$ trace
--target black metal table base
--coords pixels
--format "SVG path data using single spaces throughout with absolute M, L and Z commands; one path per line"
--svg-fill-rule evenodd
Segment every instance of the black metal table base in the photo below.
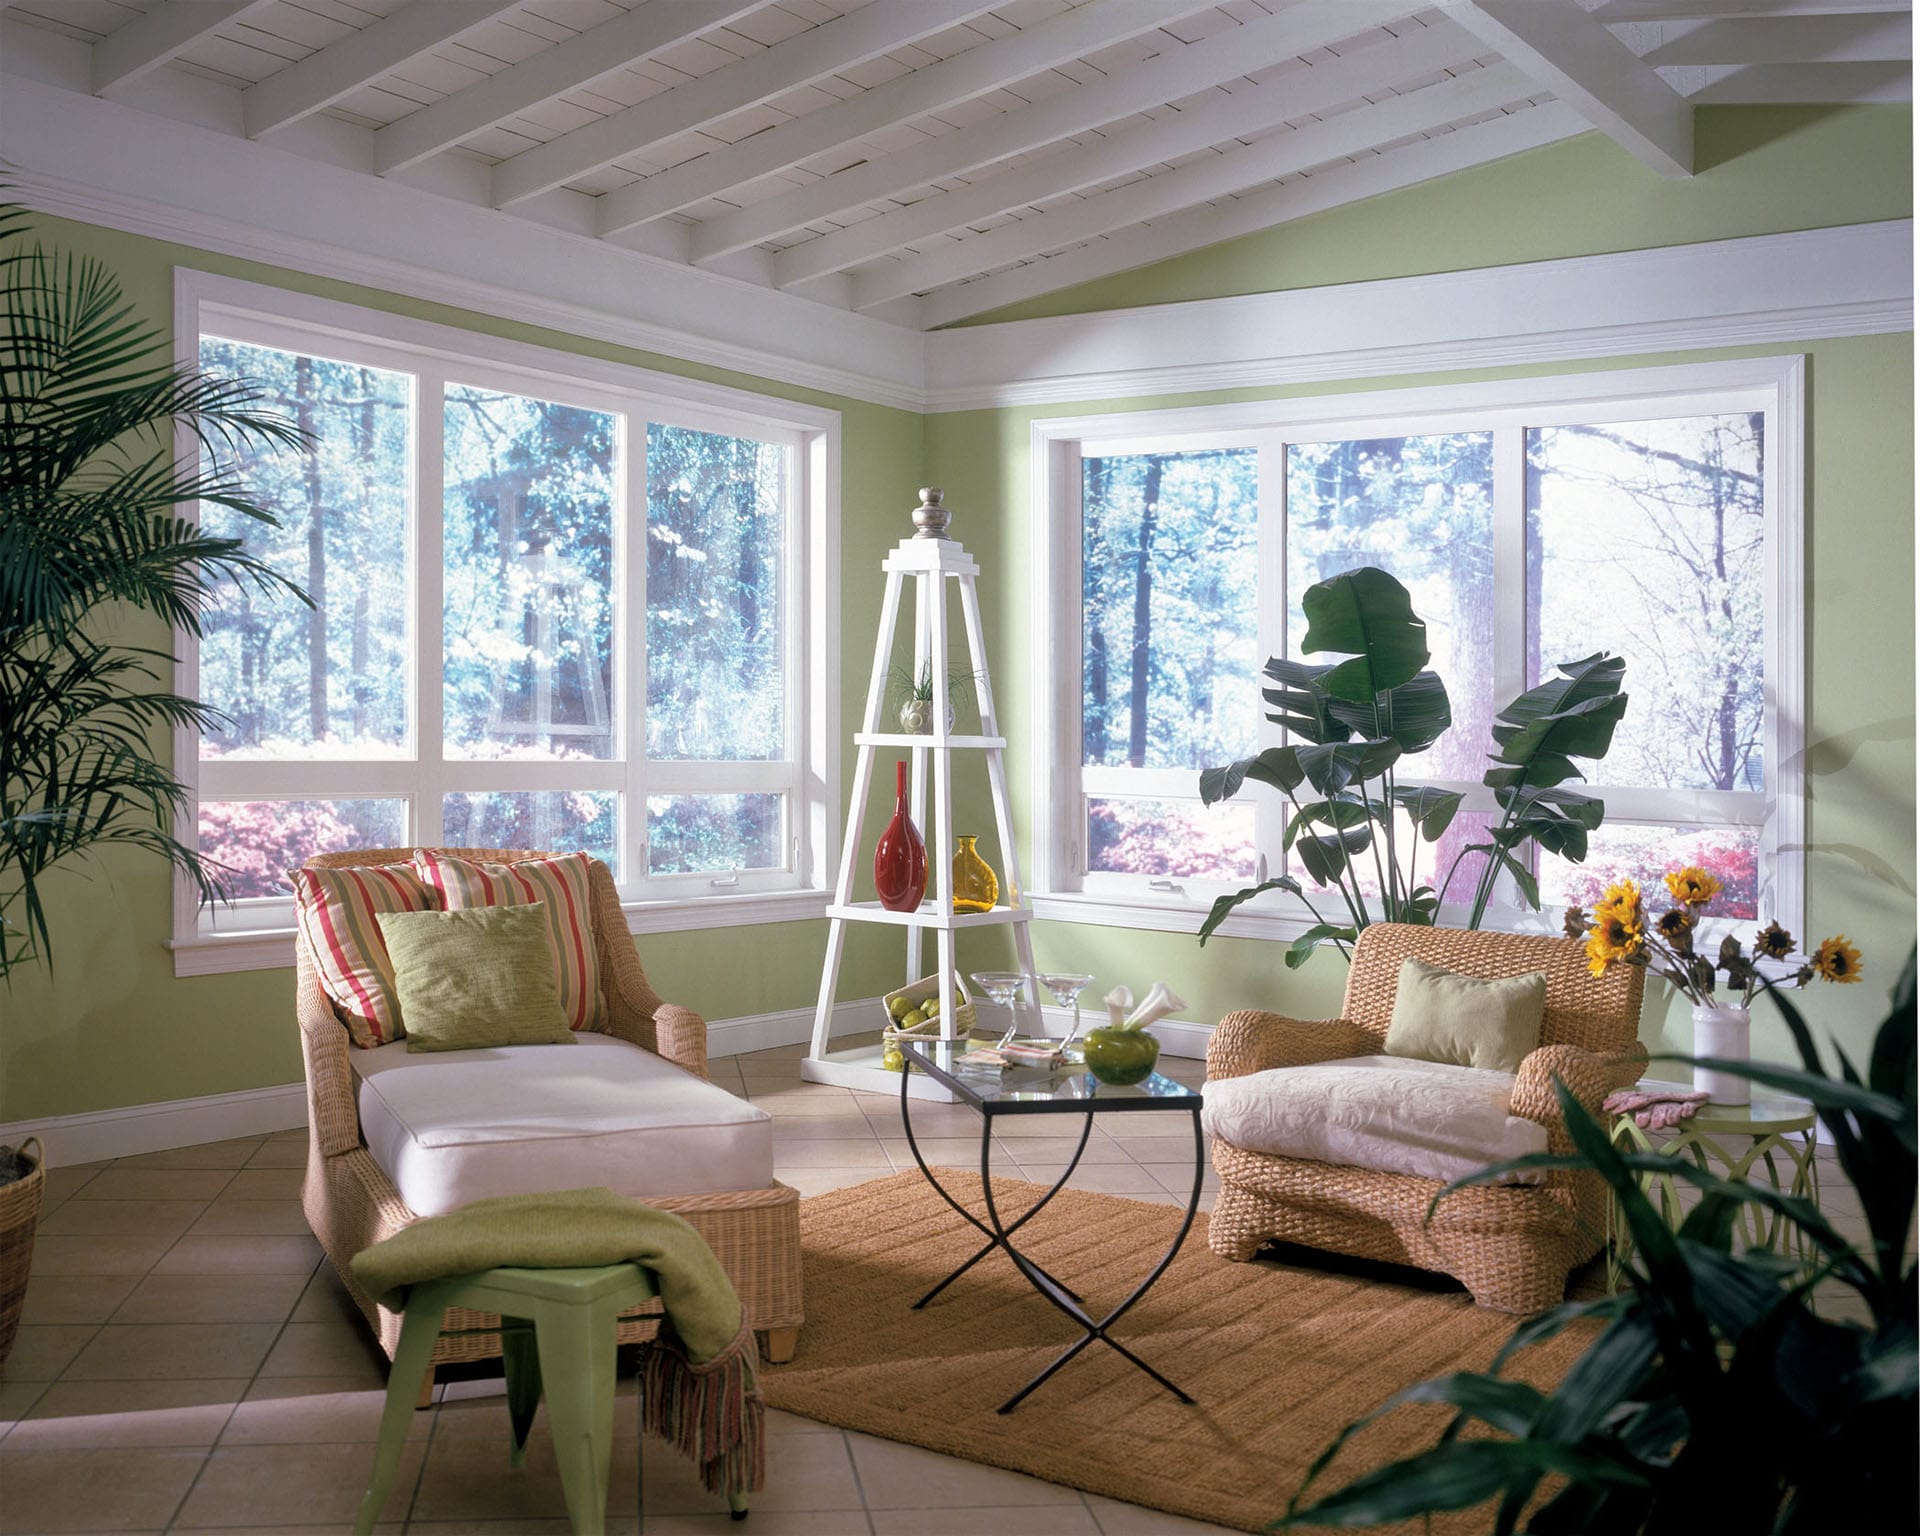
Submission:
M 1066 1168 L 1043 1196 L 1009 1224 L 1003 1221 L 995 1201 L 991 1177 L 992 1117 L 982 1114 L 980 1175 L 988 1222 L 982 1222 L 952 1196 L 924 1160 L 912 1129 L 907 1072 L 902 1073 L 901 1093 L 903 1127 L 916 1164 L 930 1185 L 955 1212 L 988 1239 L 982 1248 L 911 1305 L 922 1310 L 967 1271 L 996 1250 L 1004 1251 L 1017 1269 L 1040 1294 L 1083 1329 L 1083 1334 L 1050 1364 L 997 1409 L 1000 1414 L 1008 1413 L 1096 1340 L 1107 1345 L 1181 1401 L 1190 1405 L 1194 1400 L 1160 1372 L 1111 1336 L 1109 1330 L 1137 1303 L 1168 1268 L 1194 1224 L 1206 1169 L 1200 1107 L 1191 1108 L 1195 1171 L 1190 1195 L 1180 1229 L 1159 1261 L 1128 1296 L 1097 1322 L 1080 1304 L 1082 1298 L 1014 1247 L 1011 1236 L 1042 1210 L 1064 1188 L 1084 1154 L 1094 1120 L 1091 1107 L 1085 1114 L 1079 1142 Z

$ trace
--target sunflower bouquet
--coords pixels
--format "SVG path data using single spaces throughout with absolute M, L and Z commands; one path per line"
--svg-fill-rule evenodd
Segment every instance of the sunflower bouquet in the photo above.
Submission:
M 1850 983 L 1861 980 L 1861 954 L 1842 934 L 1826 939 L 1794 969 L 1768 977 L 1759 962 L 1787 963 L 1797 948 L 1792 934 L 1773 921 L 1755 935 L 1749 948 L 1729 933 L 1712 957 L 1695 949 L 1695 937 L 1704 911 L 1721 889 L 1721 881 L 1701 867 L 1689 866 L 1666 873 L 1663 880 L 1673 905 L 1656 915 L 1649 915 L 1636 880 L 1625 878 L 1609 886 L 1590 914 L 1577 906 L 1568 907 L 1563 930 L 1571 937 L 1584 939 L 1590 973 L 1597 977 L 1616 964 L 1643 966 L 1670 982 L 1698 1006 L 1716 1006 L 1718 978 L 1725 975 L 1729 995 L 1738 994 L 1738 1007 L 1750 1007 L 1753 996 L 1767 986 L 1800 988 L 1817 977 L 1827 982 Z

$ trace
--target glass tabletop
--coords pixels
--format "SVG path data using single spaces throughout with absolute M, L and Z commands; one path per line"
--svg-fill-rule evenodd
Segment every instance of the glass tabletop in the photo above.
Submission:
M 1732 1105 L 1709 1102 L 1701 1104 L 1692 1117 L 1672 1128 L 1736 1134 L 1775 1134 L 1810 1129 L 1818 1121 L 1813 1106 L 1808 1101 L 1755 1086 L 1750 1104 Z M 1689 1092 L 1693 1085 L 1644 1079 L 1635 1086 L 1644 1090 Z
M 1135 1085 L 1117 1086 L 1100 1082 L 1081 1066 L 1070 1065 L 1051 1070 L 1038 1067 L 1003 1068 L 993 1065 L 962 1065 L 958 1059 L 981 1044 L 974 1040 L 904 1039 L 899 1041 L 903 1056 L 985 1114 L 1170 1110 L 1191 1111 L 1202 1103 L 1201 1092 L 1156 1072 Z

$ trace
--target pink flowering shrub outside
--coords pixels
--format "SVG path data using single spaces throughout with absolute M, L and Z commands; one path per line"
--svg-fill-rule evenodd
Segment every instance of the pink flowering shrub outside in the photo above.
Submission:
M 1670 905 L 1663 878 L 1666 871 L 1690 865 L 1700 867 L 1720 880 L 1723 888 L 1706 910 L 1706 915 L 1747 920 L 1758 916 L 1758 851 L 1756 845 L 1722 829 L 1678 836 L 1667 829 L 1620 828 L 1635 835 L 1630 844 L 1603 849 L 1597 846 L 1583 865 L 1563 865 L 1567 872 L 1557 884 L 1565 902 L 1590 908 L 1600 900 L 1608 886 L 1626 877 L 1636 880 L 1648 907 L 1657 912 Z

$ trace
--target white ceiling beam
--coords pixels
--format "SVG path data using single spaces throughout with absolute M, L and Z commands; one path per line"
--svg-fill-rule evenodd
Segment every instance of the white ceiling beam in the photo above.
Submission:
M 850 99 L 820 109 L 658 173 L 600 198 L 600 234 L 607 235 L 658 218 L 779 171 L 897 121 L 923 115 L 1014 82 L 1176 19 L 1165 0 L 1092 0 L 1084 5 L 867 90 Z M 1200 9 L 1208 0 L 1193 0 L 1185 9 Z
M 272 0 L 163 0 L 157 6 L 93 44 L 91 55 L 92 89 L 96 95 L 109 95 L 168 62 L 223 26 L 265 6 Z
M 374 131 L 375 169 L 384 176 L 416 163 L 535 106 L 630 65 L 679 41 L 718 28 L 765 4 L 769 0 L 705 0 L 701 3 L 662 4 L 656 0 L 542 51 Z
M 1832 15 L 1838 13 L 1910 13 L 1913 0 L 1604 0 L 1589 13 L 1607 25 L 1641 22 L 1687 21 L 1707 17 L 1771 17 Z
M 1660 174 L 1671 177 L 1691 177 L 1693 152 L 1692 109 L 1688 102 L 1604 26 L 1571 0 L 1442 0 L 1441 9 L 1486 41 L 1504 57 L 1527 71 L 1547 91 L 1577 108 L 1595 126 Z
M 246 88 L 242 93 L 244 130 L 248 138 L 256 138 L 317 112 L 420 55 L 518 6 L 523 0 L 413 0 L 401 9 Z
M 1191 109 L 1022 166 L 787 249 L 774 262 L 775 283 L 785 288 L 863 262 L 934 235 L 1265 130 L 1288 120 L 1304 118 L 1472 60 L 1483 46 L 1459 29 L 1443 23 L 1268 82 L 1219 95 Z M 854 292 L 862 307 L 915 291 L 908 277 L 913 263 L 903 260 L 860 273 Z
M 855 283 L 855 308 L 866 308 L 904 292 L 921 292 L 1187 208 L 1507 105 L 1530 94 L 1531 81 L 1518 67 L 1503 63 L 1296 129 L 981 234 L 897 264 L 905 271 Z
M 603 167 L 649 145 L 687 133 L 818 78 L 855 65 L 982 14 L 992 6 L 982 0 L 876 0 L 861 9 L 644 100 L 638 104 L 510 158 L 494 168 L 493 204 L 501 209 Z
M 1223 204 L 1180 214 L 1062 255 L 940 290 L 919 301 L 916 309 L 901 305 L 901 319 L 931 329 L 1063 289 L 1253 234 L 1305 217 L 1591 131 L 1586 119 L 1565 104 L 1551 103 L 1476 124 L 1319 173 L 1307 180 L 1249 194 Z
M 698 264 L 790 232 L 852 208 L 976 168 L 1269 67 L 1407 14 L 1408 0 L 1305 0 L 1287 10 L 1214 34 L 1190 46 L 1168 42 L 1168 49 L 1148 62 L 970 127 L 934 138 L 901 153 L 878 156 L 806 186 L 702 223 L 693 234 L 694 259 Z
M 1761 65 L 1710 72 L 1714 76 L 1688 97 L 1693 103 L 1719 105 L 1772 104 L 1849 104 L 1900 103 L 1912 101 L 1912 68 L 1909 63 L 1892 61 L 1879 63 Z
M 1642 58 L 1656 68 L 1674 66 L 1754 65 L 1899 61 L 1912 59 L 1912 18 L 1885 14 L 1834 15 L 1722 19 L 1664 25 L 1660 43 Z

